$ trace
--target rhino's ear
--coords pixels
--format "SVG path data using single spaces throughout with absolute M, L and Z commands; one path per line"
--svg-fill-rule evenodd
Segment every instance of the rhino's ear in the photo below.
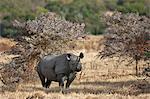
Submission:
M 79 56 L 81 59 L 84 57 L 84 54 L 81 52 Z
M 67 57 L 66 57 L 68 61 L 72 60 L 70 58 L 71 54 L 67 54 Z

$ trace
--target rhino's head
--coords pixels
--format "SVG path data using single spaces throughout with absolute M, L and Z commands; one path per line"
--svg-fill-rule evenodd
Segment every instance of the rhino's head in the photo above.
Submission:
M 75 71 L 79 72 L 80 70 L 81 72 L 82 66 L 82 65 L 80 61 L 80 58 L 81 60 L 84 56 L 82 52 L 81 52 L 79 56 L 77 56 L 73 54 L 67 54 L 67 59 L 69 62 L 70 69 L 74 72 Z

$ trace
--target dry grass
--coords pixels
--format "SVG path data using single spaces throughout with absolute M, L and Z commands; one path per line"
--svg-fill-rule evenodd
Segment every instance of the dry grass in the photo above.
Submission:
M 70 48 L 71 48 L 76 51 L 77 50 L 83 50 L 83 48 L 86 52 L 97 51 L 101 48 L 101 45 L 103 40 L 103 36 L 99 35 L 101 36 L 86 35 L 86 36 L 80 38 L 76 41 L 71 42 Z
M 84 49 L 69 51 L 78 54 L 82 51 L 85 55 L 84 59 L 82 61 L 83 65 L 83 69 L 82 72 L 78 73 L 77 77 L 65 95 L 64 93 L 64 95 L 59 92 L 60 90 L 57 83 L 53 82 L 48 90 L 43 88 L 42 87 L 40 83 L 39 78 L 37 78 L 38 80 L 34 82 L 30 83 L 23 83 L 18 87 L 17 91 L 13 92 L 9 89 L 0 91 L 0 99 L 123 99 L 150 99 L 150 83 L 146 81 L 140 80 L 143 78 L 141 77 L 137 77 L 133 75 L 134 71 L 135 71 L 133 67 L 127 67 L 122 64 L 117 67 L 114 65 L 116 61 L 110 59 L 100 60 L 95 57 L 97 55 L 96 51 L 92 50 L 88 50 L 84 48 Z M 0 61 L 4 58 L 0 57 Z M 80 77 L 81 74 L 81 79 Z
M 3 38 L 0 38 L 0 59 L 0 63 L 6 63 L 10 62 L 13 57 L 16 57 L 13 55 L 9 55 L 1 54 L 2 53 L 5 51 L 9 50 L 10 49 L 16 45 L 16 41 L 15 43 L 12 39 Z
M 1 92 L 1 96 L 0 99 L 9 99 L 7 98 L 16 99 L 44 99 L 42 98 L 47 99 L 107 99 L 126 98 L 133 99 L 131 98 L 141 99 L 139 98 L 145 99 L 149 99 L 150 97 L 150 90 L 148 89 L 140 90 L 133 86 L 134 85 L 138 83 L 140 83 L 132 76 L 125 76 L 127 77 L 122 77 L 115 79 L 105 79 L 105 81 L 102 77 L 102 80 L 93 78 L 86 80 L 88 79 L 82 79 L 82 81 L 80 83 L 77 78 L 71 86 L 70 90 L 65 94 L 64 95 L 59 92 L 58 84 L 56 83 L 52 83 L 51 88 L 46 90 L 42 88 L 40 82 L 24 84 L 20 85 L 17 91 L 16 92 L 12 92 L 8 90 L 4 92 Z
M 13 57 L 17 56 L 15 55 L 0 55 L 0 63 L 9 63 Z
M 0 38 L 0 52 L 6 51 L 7 50 L 14 46 L 15 46 L 16 42 L 12 41 L 14 40 L 4 38 Z

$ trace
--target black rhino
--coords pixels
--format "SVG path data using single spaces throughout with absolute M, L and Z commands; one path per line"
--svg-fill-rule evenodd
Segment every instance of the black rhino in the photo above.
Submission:
M 67 88 L 69 88 L 70 85 L 75 78 L 76 77 L 76 73 L 80 71 L 81 71 L 82 67 L 80 60 L 81 59 L 84 57 L 83 53 L 81 52 L 79 56 L 77 56 L 71 53 L 67 53 L 60 55 L 50 55 L 46 56 L 38 63 L 37 70 L 39 76 L 43 87 L 48 88 L 49 88 L 50 85 L 52 81 L 59 82 L 59 85 L 61 89 L 62 94 L 64 91 L 64 81 L 67 80 L 66 87 Z

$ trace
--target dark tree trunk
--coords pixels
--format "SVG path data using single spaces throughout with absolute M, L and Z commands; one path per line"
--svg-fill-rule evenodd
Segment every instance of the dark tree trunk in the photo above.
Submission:
M 136 60 L 136 76 L 138 76 L 138 60 Z
M 140 75 L 139 74 L 138 69 L 138 62 L 140 57 L 137 56 L 139 55 L 135 55 L 136 67 L 136 76 Z

